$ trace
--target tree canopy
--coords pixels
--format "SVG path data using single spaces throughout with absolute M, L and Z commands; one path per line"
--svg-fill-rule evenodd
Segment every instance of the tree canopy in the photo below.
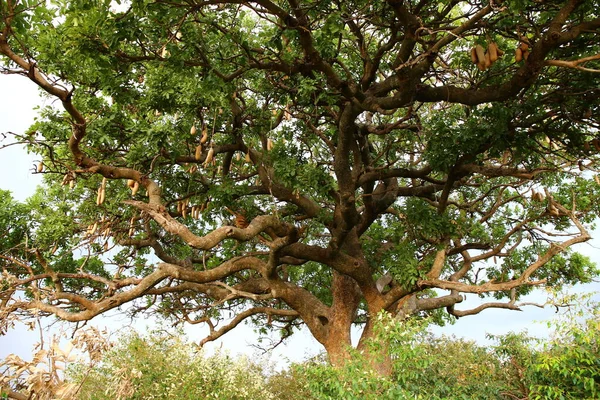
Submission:
M 217 339 L 242 322 L 253 321 L 262 331 L 279 330 L 283 340 L 304 324 L 328 352 L 334 364 L 345 360 L 352 324 L 364 325 L 360 346 L 373 335 L 374 317 L 383 310 L 401 318 L 429 316 L 438 322 L 478 313 L 487 308 L 520 309 L 519 299 L 535 287 L 588 281 L 599 273 L 590 260 L 569 248 L 590 239 L 589 230 L 600 211 L 597 163 L 600 150 L 600 1 L 474 0 L 337 1 L 293 0 L 52 1 L 0 1 L 0 69 L 35 82 L 54 101 L 26 133 L 11 133 L 12 139 L 24 143 L 41 158 L 34 172 L 44 174 L 45 186 L 24 204 L 15 203 L 7 192 L 0 192 L 0 264 L 2 268 L 0 331 L 16 319 L 50 314 L 67 321 L 83 321 L 126 304 L 134 314 L 148 312 L 182 323 L 207 323 L 211 333 L 201 343 Z M 484 300 L 477 309 L 460 308 L 464 293 L 479 294 Z

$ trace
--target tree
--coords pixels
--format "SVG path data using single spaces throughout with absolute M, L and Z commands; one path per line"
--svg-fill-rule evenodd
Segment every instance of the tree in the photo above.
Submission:
M 42 157 L 36 172 L 44 174 L 46 185 L 24 206 L 2 194 L 2 322 L 43 314 L 81 322 L 125 304 L 136 314 L 147 311 L 183 323 L 207 323 L 211 334 L 200 343 L 215 340 L 248 319 L 265 332 L 279 329 L 282 341 L 304 324 L 339 366 L 347 358 L 352 324 L 364 325 L 359 349 L 374 335 L 374 316 L 385 310 L 401 319 L 428 315 L 438 322 L 477 313 L 488 308 L 520 309 L 519 298 L 536 287 L 588 281 L 599 273 L 590 261 L 570 248 L 591 238 L 587 230 L 600 210 L 598 176 L 600 93 L 600 4 L 597 0 L 387 1 L 212 0 L 208 1 L 55 2 L 1 1 L 0 44 L 4 72 L 24 75 L 56 101 L 26 133 L 12 135 Z M 476 293 L 486 300 L 476 309 L 460 309 L 464 293 Z M 381 373 L 389 373 L 389 362 L 376 366 Z

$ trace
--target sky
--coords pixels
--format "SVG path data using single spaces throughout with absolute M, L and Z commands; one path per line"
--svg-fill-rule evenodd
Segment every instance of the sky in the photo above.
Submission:
M 486 310 L 478 315 L 462 318 L 453 325 L 433 329 L 436 334 L 454 335 L 474 340 L 480 343 L 486 343 L 486 334 L 498 335 L 526 330 L 531 334 L 538 336 L 547 336 L 549 332 L 544 322 L 555 315 L 552 308 L 525 307 L 522 312 L 503 310 Z M 31 124 L 36 116 L 35 106 L 44 104 L 35 85 L 22 76 L 0 75 L 0 135 L 7 132 L 24 133 Z M 39 175 L 33 174 L 35 165 L 39 160 L 35 155 L 29 154 L 21 147 L 11 146 L 0 151 L 0 189 L 10 190 L 16 200 L 23 201 L 30 196 L 41 181 Z M 323 350 L 319 343 L 305 329 L 271 353 L 271 359 L 279 365 L 285 364 L 286 360 L 300 361 Z M 257 355 L 255 346 L 258 337 L 250 326 L 241 326 L 230 332 L 221 339 L 206 346 L 209 353 L 218 349 L 224 349 L 236 354 Z M 20 324 L 15 330 L 0 338 L 0 360 L 10 353 L 14 353 L 24 358 L 29 358 L 33 344 L 39 341 L 39 331 L 29 331 Z M 122 314 L 112 313 L 110 317 L 96 317 L 91 323 L 114 334 L 122 331 L 128 326 L 142 332 L 157 326 L 153 321 L 144 320 L 132 322 Z M 600 261 L 600 232 L 595 239 L 576 248 L 596 261 Z M 190 340 L 199 341 L 209 332 L 203 327 L 192 327 L 185 330 Z M 474 307 L 480 303 L 476 295 L 468 295 L 465 303 L 461 304 L 460 309 Z M 538 291 L 525 300 L 544 304 L 547 295 L 542 291 Z M 579 287 L 572 289 L 578 292 L 600 291 L 600 282 Z M 48 338 L 58 326 L 54 325 L 45 334 Z M 0 141 L 0 146 L 7 143 Z M 600 301 L 598 293 L 595 298 Z

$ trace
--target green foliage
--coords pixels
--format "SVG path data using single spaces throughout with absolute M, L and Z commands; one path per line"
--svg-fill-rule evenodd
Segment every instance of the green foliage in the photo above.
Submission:
M 38 318 L 38 311 L 78 322 L 120 306 L 165 317 L 176 323 L 205 321 L 213 327 L 226 320 L 254 322 L 260 332 L 281 331 L 286 336 L 305 324 L 322 344 L 356 324 L 369 326 L 380 310 L 398 312 L 396 305 L 414 295 L 413 317 L 440 324 L 453 318 L 460 291 L 514 301 L 533 290 L 533 284 L 557 286 L 593 280 L 600 272 L 591 261 L 568 248 L 586 240 L 600 210 L 599 73 L 598 55 L 599 0 L 565 2 L 532 0 L 478 1 L 238 1 L 53 1 L 13 0 L 0 3 L 0 71 L 23 75 L 48 93 L 52 105 L 43 109 L 28 132 L 11 136 L 41 158 L 44 186 L 22 205 L 0 191 L 0 266 L 3 272 L 2 305 L 14 315 Z M 322 394 L 334 397 L 356 384 L 356 395 L 403 393 L 415 382 L 426 381 L 425 368 L 448 369 L 428 358 L 424 342 L 394 344 L 394 337 L 384 335 L 381 351 L 400 360 L 423 360 L 415 370 L 402 369 L 391 387 L 368 374 L 352 383 L 353 369 L 335 382 L 336 371 L 319 370 L 333 385 Z M 439 378 L 428 393 L 432 396 L 491 394 L 495 389 L 450 386 L 450 378 Z M 470 61 L 474 45 L 489 48 L 493 40 L 506 54 L 487 69 Z M 526 43 L 532 51 L 527 61 L 516 61 L 513 50 Z M 487 358 L 481 351 L 467 344 L 466 359 Z M 375 292 L 377 279 L 388 273 L 393 280 Z M 451 289 L 454 295 L 441 298 L 435 288 Z M 492 362 L 480 371 L 482 377 L 493 373 Z M 457 350 L 444 341 L 449 354 Z M 405 332 L 389 327 L 400 338 Z
M 312 399 L 316 400 L 351 399 L 499 399 L 527 398 L 532 400 L 589 399 L 598 398 L 600 377 L 600 329 L 597 304 L 587 296 L 556 299 L 574 304 L 547 326 L 555 331 L 550 341 L 532 338 L 525 333 L 511 333 L 501 336 L 490 336 L 496 344 L 485 346 L 452 337 L 436 337 L 427 332 L 427 321 L 414 319 L 399 321 L 385 314 L 378 314 L 375 338 L 359 350 L 351 351 L 346 363 L 333 367 L 323 355 L 275 373 L 270 364 L 251 361 L 244 357 L 233 358 L 221 353 L 208 356 L 177 334 L 173 335 L 162 331 L 143 336 L 133 333 L 122 336 L 114 347 L 104 355 L 101 363 L 93 368 L 79 364 L 69 370 L 69 382 L 82 385 L 78 399 L 119 398 L 123 399 L 170 398 L 192 399 L 201 398 L 230 399 Z M 392 368 L 392 374 L 386 378 L 375 370 L 381 364 L 379 358 L 387 358 Z
M 105 355 L 101 364 L 90 371 L 86 366 L 78 366 L 69 372 L 70 379 L 82 385 L 77 399 L 88 400 L 109 398 L 130 399 L 273 399 L 274 397 L 266 390 L 264 370 L 259 364 L 244 357 L 234 358 L 228 355 L 219 353 L 208 357 L 194 345 L 183 340 L 181 334 L 174 336 L 164 332 L 153 332 L 143 336 L 134 333 L 121 336 L 118 344 Z
M 361 398 L 430 399 L 503 399 L 526 398 L 540 400 L 573 399 L 598 399 L 600 368 L 599 358 L 600 330 L 598 323 L 598 309 L 596 304 L 584 314 L 587 318 L 578 324 L 570 317 L 549 323 L 549 327 L 556 329 L 554 338 L 544 345 L 542 340 L 530 337 L 525 333 L 511 333 L 503 336 L 491 337 L 496 341 L 495 345 L 485 347 L 470 341 L 447 337 L 434 337 L 425 331 L 425 325 L 419 322 L 401 323 L 386 317 L 380 317 L 378 339 L 389 344 L 393 368 L 393 373 L 390 378 L 384 378 L 372 370 L 373 358 L 385 353 L 379 352 L 375 341 L 365 353 L 353 352 L 350 360 L 342 367 L 332 367 L 320 359 L 297 365 L 282 374 L 287 378 L 305 382 L 303 390 L 308 391 L 313 399 Z M 304 392 L 298 398 L 307 398 Z
M 23 242 L 29 233 L 28 225 L 27 210 L 25 206 L 13 200 L 10 192 L 4 190 L 0 190 L 0 229 L 2 240 L 2 246 L 8 249 L 17 246 Z

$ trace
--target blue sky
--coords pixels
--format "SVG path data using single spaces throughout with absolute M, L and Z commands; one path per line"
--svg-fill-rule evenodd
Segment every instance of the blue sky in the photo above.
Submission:
M 503 310 L 486 310 L 478 315 L 462 318 L 453 326 L 433 329 L 437 333 L 452 334 L 483 342 L 486 333 L 499 334 L 527 329 L 533 335 L 544 335 L 548 333 L 546 325 L 534 321 L 543 321 L 554 316 L 554 310 L 549 308 L 525 307 L 523 312 Z M 36 87 L 24 77 L 11 75 L 0 75 L 0 86 L 3 94 L 0 98 L 0 134 L 9 131 L 23 133 L 33 121 L 36 114 L 33 108 L 42 103 Z M 22 148 L 14 146 L 0 151 L 0 188 L 11 191 L 16 199 L 25 200 L 40 182 L 39 176 L 33 175 L 34 163 L 38 160 L 35 155 L 27 154 Z M 22 326 L 18 326 L 16 330 L 5 336 L 0 336 L 0 359 L 10 353 L 15 353 L 25 358 L 31 353 L 32 345 L 39 340 L 39 332 L 28 331 Z M 322 350 L 321 346 L 314 340 L 308 332 L 301 332 L 298 336 L 289 341 L 272 355 L 273 360 L 289 359 L 299 361 Z M 249 326 L 242 326 L 228 334 L 221 340 L 209 345 L 209 349 L 224 348 L 236 353 L 254 354 L 257 337 Z M 131 324 L 123 315 L 114 315 L 109 318 L 95 318 L 92 323 L 111 332 L 116 332 Z M 578 250 L 599 262 L 600 234 L 596 234 L 597 238 L 580 246 Z M 208 331 L 201 327 L 193 327 L 186 330 L 192 340 L 199 341 Z M 526 300 L 541 303 L 545 302 L 546 296 L 543 291 L 539 291 Z M 573 289 L 579 291 L 600 291 L 600 282 Z M 154 326 L 145 321 L 133 324 L 136 329 L 143 331 Z M 480 303 L 476 295 L 471 295 L 467 297 L 467 305 L 475 306 Z M 595 298 L 600 301 L 598 293 Z

